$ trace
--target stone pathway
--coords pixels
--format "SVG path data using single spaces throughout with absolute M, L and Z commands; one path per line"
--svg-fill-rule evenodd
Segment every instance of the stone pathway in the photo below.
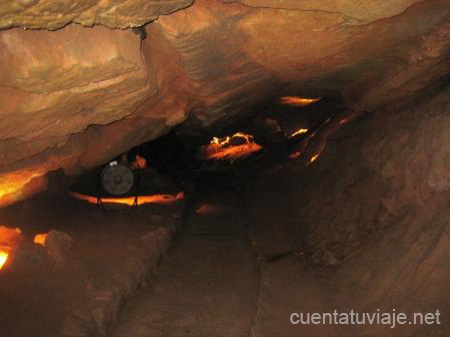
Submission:
M 196 208 L 201 214 L 193 212 L 186 224 L 183 232 L 166 259 L 159 268 L 149 286 L 138 293 L 134 300 L 129 303 L 122 314 L 118 323 L 114 328 L 113 337 L 145 337 L 212 336 L 217 337 L 248 336 L 255 320 L 256 305 L 260 282 L 257 259 L 246 238 L 243 211 L 239 201 L 232 197 L 224 195 L 217 200 L 209 198 L 208 203 L 199 203 Z
M 208 200 L 208 204 L 202 202 L 195 208 L 201 210 L 189 216 L 183 232 L 166 259 L 161 265 L 147 287 L 138 293 L 121 314 L 119 320 L 113 329 L 112 337 L 256 337 L 325 336 L 329 337 L 342 336 L 336 329 L 324 326 L 294 326 L 289 322 L 291 312 L 321 312 L 328 308 L 324 308 L 325 298 L 324 293 L 319 282 L 312 281 L 304 264 L 298 258 L 287 256 L 273 263 L 267 263 L 257 257 L 246 237 L 245 218 L 241 201 L 230 194 L 220 196 L 204 195 L 202 200 Z

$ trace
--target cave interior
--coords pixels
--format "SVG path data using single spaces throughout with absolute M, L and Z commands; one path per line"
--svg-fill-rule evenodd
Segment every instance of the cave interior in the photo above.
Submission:
M 333 0 L 319 2 L 256 0 L 176 0 L 74 1 L 69 7 L 60 0 L 38 1 L 20 0 L 0 5 L 0 286 L 0 332 L 6 336 L 81 337 L 196 336 L 200 337 L 349 336 L 373 337 L 450 336 L 450 290 L 450 2 L 446 0 L 394 0 L 390 2 Z M 373 313 L 380 321 L 368 322 Z

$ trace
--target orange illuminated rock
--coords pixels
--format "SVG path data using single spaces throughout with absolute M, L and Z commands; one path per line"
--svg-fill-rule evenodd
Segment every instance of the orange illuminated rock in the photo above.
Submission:
M 0 248 L 0 271 L 8 260 L 9 252 L 9 251 L 4 248 Z
M 276 0 L 233 0 L 229 2 L 239 2 L 252 7 L 258 8 L 262 7 L 267 9 L 280 10 L 286 10 L 302 12 L 312 11 L 317 12 L 326 12 L 342 16 L 346 18 L 348 24 L 366 24 L 370 22 L 384 18 L 391 17 L 402 13 L 408 8 L 422 0 L 395 0 L 388 3 L 384 3 L 377 0 L 353 1 L 355 0 L 329 0 L 319 1 L 297 0 L 286 0 L 282 1 Z
M 308 129 L 302 128 L 300 129 L 299 129 L 291 134 L 290 137 L 291 138 L 299 135 L 304 134 L 308 132 Z
M 142 169 L 146 168 L 147 164 L 146 159 L 143 157 L 139 155 L 136 155 L 135 161 L 133 162 L 132 167 L 136 169 Z
M 119 204 L 131 206 L 135 205 L 137 200 L 137 205 L 152 204 L 157 204 L 164 205 L 171 204 L 177 201 L 184 199 L 184 192 L 180 192 L 175 195 L 166 194 L 146 195 L 140 195 L 137 199 L 133 196 L 129 197 L 118 197 L 114 198 L 110 197 L 101 198 L 101 202 L 104 204 Z M 97 204 L 99 200 L 96 196 L 94 196 L 73 192 L 71 192 L 70 195 L 75 198 L 81 200 L 86 201 L 93 204 Z
M 21 230 L 17 228 L 15 229 L 9 228 L 4 226 L 0 226 L 0 270 L 2 269 L 8 260 L 10 254 L 20 243 L 23 239 L 21 235 L 22 234 Z
M 288 0 L 283 2 L 268 0 L 246 0 L 238 1 L 198 0 L 191 6 L 193 0 L 173 1 L 123 1 L 119 4 L 108 1 L 74 1 L 72 6 L 61 6 L 60 0 L 42 1 L 21 0 L 0 5 L 0 27 L 63 28 L 55 31 L 16 28 L 0 30 L 0 49 L 3 53 L 0 68 L 0 172 L 2 180 L 13 172 L 36 170 L 41 174 L 62 168 L 69 174 L 76 174 L 103 163 L 140 144 L 160 136 L 176 125 L 183 123 L 183 131 L 221 125 L 245 119 L 257 104 L 295 93 L 311 99 L 328 95 L 342 96 L 351 110 L 370 111 L 411 96 L 445 77 L 448 72 L 448 49 L 450 45 L 450 7 L 447 0 L 425 1 L 369 1 L 331 0 L 317 2 Z M 151 21 L 161 14 L 166 14 L 146 26 L 147 38 L 143 40 L 129 29 L 109 29 L 102 26 L 123 28 L 137 26 Z M 3 205 L 30 195 L 16 192 L 14 196 L 3 193 Z M 82 25 L 65 24 L 76 22 Z
M 41 170 L 21 170 L 23 171 L 18 171 L 8 174 L 0 174 L 0 207 L 3 207 L 13 203 L 18 200 L 28 197 L 32 195 L 46 187 L 46 181 L 44 177 L 45 171 Z
M 9 1 L 0 5 L 0 28 L 17 27 L 15 26 L 37 29 L 47 28 L 48 29 L 55 29 L 60 28 L 72 22 L 81 24 L 87 26 L 98 24 L 113 28 L 124 28 L 140 26 L 149 22 L 155 19 L 160 15 L 166 15 L 179 9 L 184 8 L 192 4 L 194 0 L 178 0 L 174 1 L 154 0 L 150 1 L 142 0 L 123 0 L 119 2 L 108 0 L 104 1 L 90 0 L 74 0 L 70 2 L 70 6 L 67 6 L 64 0 L 48 0 L 44 1 L 34 0 L 20 0 L 16 1 Z
M 19 244 L 22 239 L 22 231 L 18 228 L 12 229 L 14 228 L 9 228 L 4 226 L 0 226 L 0 245 L 6 246 L 15 247 Z
M 36 244 L 40 245 L 45 246 L 45 244 L 47 237 L 48 234 L 37 234 L 34 238 L 33 242 Z
M 285 96 L 280 99 L 281 104 L 289 105 L 294 106 L 306 106 L 317 102 L 321 100 L 321 98 L 305 98 L 289 96 Z
M 233 135 L 221 138 L 213 137 L 210 144 L 202 148 L 199 157 L 204 160 L 226 160 L 232 162 L 238 159 L 247 157 L 252 153 L 260 151 L 262 147 L 254 141 L 253 136 L 240 132 Z

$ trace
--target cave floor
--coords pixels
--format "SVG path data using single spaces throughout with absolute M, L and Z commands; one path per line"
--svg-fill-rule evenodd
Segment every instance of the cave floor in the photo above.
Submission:
M 341 336 L 337 329 L 324 326 L 293 326 L 289 320 L 291 312 L 320 312 L 330 310 L 332 301 L 326 294 L 325 287 L 329 290 L 331 285 L 324 280 L 314 276 L 301 259 L 294 256 L 284 256 L 272 262 L 267 262 L 264 257 L 259 257 L 247 237 L 246 218 L 244 202 L 231 193 L 223 192 L 219 195 L 203 194 L 192 211 L 187 213 L 184 229 L 165 260 L 155 272 L 149 285 L 137 293 L 124 309 L 117 323 L 113 328 L 112 337 L 133 337 L 156 336 L 160 337 L 197 336 L 233 337 L 246 336 L 300 336 Z
M 246 239 L 243 213 L 238 202 L 232 196 L 222 195 L 215 199 L 210 195 L 206 195 L 207 203 L 198 203 L 189 214 L 183 229 L 167 258 L 158 269 L 148 287 L 139 292 L 135 298 L 127 306 L 114 330 L 113 336 L 248 336 L 253 322 L 260 281 L 257 258 Z
M 0 210 L 0 224 L 13 228 L 20 228 L 22 232 L 23 242 L 12 254 L 11 263 L 6 265 L 0 272 L 0 328 L 2 336 L 26 337 L 31 336 L 60 337 L 81 336 L 88 330 L 98 337 L 119 306 L 145 279 L 149 270 L 166 250 L 171 241 L 173 231 L 180 221 L 174 214 L 179 212 L 178 206 L 156 206 L 144 205 L 135 211 L 123 210 L 106 215 L 96 206 L 70 198 L 66 193 L 62 194 L 45 193 L 7 208 Z M 70 252 L 63 258 L 64 265 L 54 265 L 45 248 L 32 243 L 35 235 L 39 233 L 46 233 L 53 229 L 66 233 L 72 238 L 73 242 Z

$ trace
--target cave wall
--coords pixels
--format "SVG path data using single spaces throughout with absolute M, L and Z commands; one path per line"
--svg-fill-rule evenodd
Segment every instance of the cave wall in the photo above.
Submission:
M 443 316 L 450 314 L 448 281 L 450 273 L 447 267 L 450 256 L 448 249 L 450 242 L 450 168 L 449 153 L 450 107 L 448 83 L 399 105 L 395 104 L 360 118 L 342 129 L 328 140 L 325 150 L 317 160 L 306 168 L 300 160 L 274 177 L 257 180 L 250 196 L 252 203 L 252 223 L 264 226 L 252 226 L 252 238 L 260 254 L 302 253 L 300 259 L 305 259 L 320 269 L 332 271 L 334 284 L 344 296 L 339 301 L 345 310 L 355 309 L 361 312 L 372 312 L 378 309 L 388 312 L 393 308 L 401 312 L 435 312 L 438 308 Z M 437 327 L 433 336 L 445 336 L 449 325 L 444 321 L 444 326 Z M 410 326 L 399 329 L 398 336 L 411 336 Z M 427 327 L 412 327 L 421 331 L 428 336 Z M 366 336 L 374 336 L 372 331 Z M 387 333 L 380 330 L 379 335 Z
M 20 0 L 0 3 L 0 28 L 23 27 L 29 29 L 46 29 L 55 30 L 63 27 L 71 23 L 76 23 L 85 26 L 101 25 L 112 28 L 121 28 L 138 27 L 156 19 L 161 15 L 166 15 L 189 6 L 195 1 L 193 0 L 182 0 L 172 1 L 156 0 L 148 1 L 144 0 L 110 1 L 86 0 L 77 0 L 73 1 L 68 5 L 66 1 L 62 0 L 52 0 L 48 1 L 32 0 Z
M 318 161 L 302 171 L 301 188 L 297 196 L 304 204 L 298 212 L 298 217 L 307 223 L 309 241 L 317 251 L 332 251 L 338 260 L 350 258 L 355 245 L 364 244 L 372 238 L 374 234 L 391 225 L 391 222 L 410 214 L 413 208 L 417 209 L 422 208 L 431 199 L 446 193 L 449 189 L 448 135 L 450 106 L 448 101 L 449 93 L 447 89 L 427 102 L 419 102 L 425 97 L 411 98 L 415 104 L 402 107 L 400 112 L 394 110 L 395 106 L 362 117 L 351 126 L 328 140 L 326 150 Z
M 0 186 L 1 205 L 29 195 L 22 187 L 48 172 L 62 168 L 69 174 L 76 174 L 107 161 L 137 145 L 163 135 L 174 126 L 184 123 L 186 132 L 218 125 L 226 126 L 245 118 L 254 107 L 286 94 L 316 97 L 341 92 L 349 107 L 357 110 L 370 110 L 409 96 L 448 74 L 449 0 L 392 2 L 387 6 L 375 1 L 353 2 L 341 0 L 316 3 L 286 1 L 283 7 L 270 0 L 248 1 L 153 1 L 149 2 L 133 1 L 75 1 L 69 6 L 62 6 L 60 1 L 24 1 L 0 4 L 0 49 L 2 60 L 0 67 Z M 144 40 L 130 29 L 146 23 L 147 36 Z
M 449 212 L 450 188 L 449 136 L 450 120 L 450 92 L 447 85 L 439 94 L 433 97 L 418 97 L 412 100 L 413 104 L 401 112 L 383 120 L 379 117 L 374 119 L 375 128 L 362 150 L 364 163 L 379 176 L 379 184 L 369 183 L 370 188 L 366 190 L 365 198 L 360 196 L 368 204 L 368 196 L 377 190 L 383 193 L 372 198 L 370 207 L 360 206 L 359 214 L 350 220 L 364 226 L 364 222 L 368 223 L 364 215 L 367 209 L 372 213 L 372 219 L 375 230 L 362 238 L 360 250 L 340 272 L 340 277 L 351 287 L 356 287 L 364 297 L 362 308 L 375 310 L 375 308 L 389 309 L 398 307 L 407 312 L 434 312 L 439 309 L 443 318 L 442 326 L 436 326 L 434 336 L 444 336 L 448 334 L 449 324 L 445 319 L 450 314 L 448 281 L 450 274 L 447 267 L 450 256 L 448 249 L 450 242 Z M 430 333 L 428 326 L 416 327 L 418 335 L 426 335 Z M 403 327 L 401 335 L 408 335 L 408 327 Z M 359 199 L 353 198 L 355 207 Z M 378 210 L 373 206 L 379 204 Z

